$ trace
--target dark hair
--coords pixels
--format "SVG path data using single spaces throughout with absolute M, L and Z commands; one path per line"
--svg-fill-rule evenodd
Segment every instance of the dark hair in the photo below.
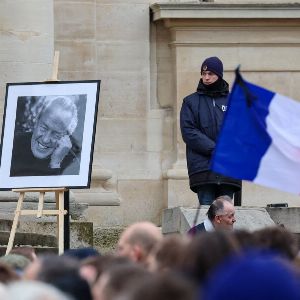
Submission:
M 119 257 L 112 254 L 105 254 L 101 256 L 96 256 L 87 258 L 81 262 L 80 266 L 91 266 L 96 270 L 95 283 L 103 273 L 104 272 L 114 267 L 131 264 L 132 262 L 129 258 L 125 257 Z
M 157 274 L 154 276 L 152 276 L 145 281 L 145 280 L 138 285 L 136 285 L 129 295 L 128 299 L 135 300 L 141 300 L 139 299 L 148 300 L 165 300 L 169 299 L 176 300 L 191 300 L 195 299 L 195 294 L 196 294 L 194 286 L 189 281 L 185 280 L 182 276 L 177 276 L 179 274 L 169 273 L 167 274 Z
M 240 230 L 235 230 L 232 232 L 234 236 L 239 244 L 241 248 L 241 249 L 246 250 L 252 249 L 254 246 L 254 235 L 250 231 L 243 229 L 238 229 Z
M 198 283 L 204 281 L 207 277 L 217 266 L 228 258 L 233 255 L 237 255 L 240 250 L 238 243 L 235 238 L 232 232 L 222 231 L 215 231 L 213 232 L 204 232 L 198 235 L 191 239 L 184 256 L 183 261 L 183 271 L 190 276 L 191 279 Z
M 126 265 L 116 266 L 103 273 L 103 276 L 107 274 L 108 280 L 106 284 L 103 289 L 104 299 L 111 300 L 116 298 L 124 293 L 129 289 L 134 287 L 144 281 L 147 283 L 152 274 L 140 266 L 130 263 Z
M 155 257 L 157 264 L 158 271 L 174 270 L 178 269 L 182 264 L 183 254 L 185 253 L 188 242 L 182 236 L 178 234 L 168 236 L 164 237 L 164 238 L 158 246 L 156 250 Z
M 0 282 L 4 284 L 7 284 L 13 281 L 19 280 L 20 278 L 17 273 L 13 270 L 13 268 L 8 265 L 4 263 L 0 262 Z
M 292 260 L 296 257 L 299 250 L 298 241 L 297 236 L 285 228 L 280 226 L 275 226 L 273 227 L 269 227 L 258 230 L 254 232 L 254 238 L 255 246 L 262 249 L 274 251 L 280 255 L 288 259 Z
M 46 256 L 40 257 L 41 265 L 40 271 L 39 271 L 36 279 L 49 284 L 57 288 L 67 294 L 71 295 L 75 300 L 79 300 L 83 299 L 88 300 L 92 300 L 92 297 L 89 285 L 86 280 L 80 277 L 79 272 L 79 261 L 73 258 L 67 256 L 45 255 Z
M 74 274 L 66 276 L 60 276 L 51 280 L 51 282 L 47 282 L 66 294 L 72 297 L 72 299 L 77 300 L 93 300 L 92 295 L 90 287 L 87 281 L 84 279 L 78 274 L 74 273 Z
M 223 211 L 224 207 L 224 200 L 218 199 L 214 201 L 213 202 L 210 206 L 207 212 L 208 219 L 211 221 L 213 221 L 216 215 L 222 211 Z
M 64 252 L 63 255 L 64 256 L 70 257 L 76 259 L 80 261 L 90 257 L 99 256 L 100 254 L 97 250 L 91 247 L 87 247 L 83 248 L 69 249 Z

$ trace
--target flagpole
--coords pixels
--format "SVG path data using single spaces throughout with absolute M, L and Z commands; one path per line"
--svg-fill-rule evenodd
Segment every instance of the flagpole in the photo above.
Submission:
M 197 208 L 196 214 L 193 221 L 193 225 L 191 233 L 193 236 L 196 235 L 196 228 L 197 222 L 200 212 L 201 207 L 200 200 L 202 196 L 202 190 L 200 193 L 200 198 L 198 195 L 199 203 L 199 204 Z
M 236 84 L 238 84 L 242 89 L 244 93 L 246 98 L 248 108 L 249 107 L 251 107 L 253 103 L 253 101 L 257 99 L 257 97 L 250 92 L 248 87 L 247 87 L 246 83 L 243 78 L 241 74 L 240 73 L 240 65 L 238 65 L 238 66 L 235 70 L 236 79 L 235 80 Z

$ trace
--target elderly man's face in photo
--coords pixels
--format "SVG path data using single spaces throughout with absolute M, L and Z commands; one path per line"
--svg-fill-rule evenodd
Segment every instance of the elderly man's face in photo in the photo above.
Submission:
M 44 159 L 50 156 L 59 144 L 60 139 L 64 136 L 68 134 L 68 127 L 71 122 L 72 118 L 72 113 L 63 109 L 59 103 L 54 103 L 49 106 L 41 115 L 38 120 L 34 128 L 32 137 L 31 142 L 31 148 L 32 152 L 35 157 L 40 159 Z

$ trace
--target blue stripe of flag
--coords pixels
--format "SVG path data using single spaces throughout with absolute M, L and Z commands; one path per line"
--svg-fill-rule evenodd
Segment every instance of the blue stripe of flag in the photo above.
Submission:
M 271 143 L 271 138 L 267 132 L 266 123 L 266 118 L 269 112 L 269 106 L 275 94 L 261 87 L 257 86 L 245 81 L 240 77 L 239 81 L 237 77 L 229 97 L 228 108 L 224 118 L 223 126 L 219 135 L 218 140 L 213 157 L 211 167 L 213 171 L 239 179 L 252 180 L 256 177 L 261 159 L 267 150 Z M 245 87 L 252 96 L 257 98 L 251 102 L 251 106 L 247 105 L 247 95 L 245 92 Z M 243 84 L 241 86 L 241 79 Z

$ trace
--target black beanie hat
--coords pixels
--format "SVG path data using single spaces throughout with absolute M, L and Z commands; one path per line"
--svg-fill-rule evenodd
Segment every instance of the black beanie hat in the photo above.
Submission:
M 206 59 L 205 59 L 203 63 L 202 62 L 201 71 L 201 75 L 203 71 L 210 71 L 214 73 L 220 77 L 221 78 L 223 78 L 223 64 L 221 60 L 217 57 L 210 57 Z

